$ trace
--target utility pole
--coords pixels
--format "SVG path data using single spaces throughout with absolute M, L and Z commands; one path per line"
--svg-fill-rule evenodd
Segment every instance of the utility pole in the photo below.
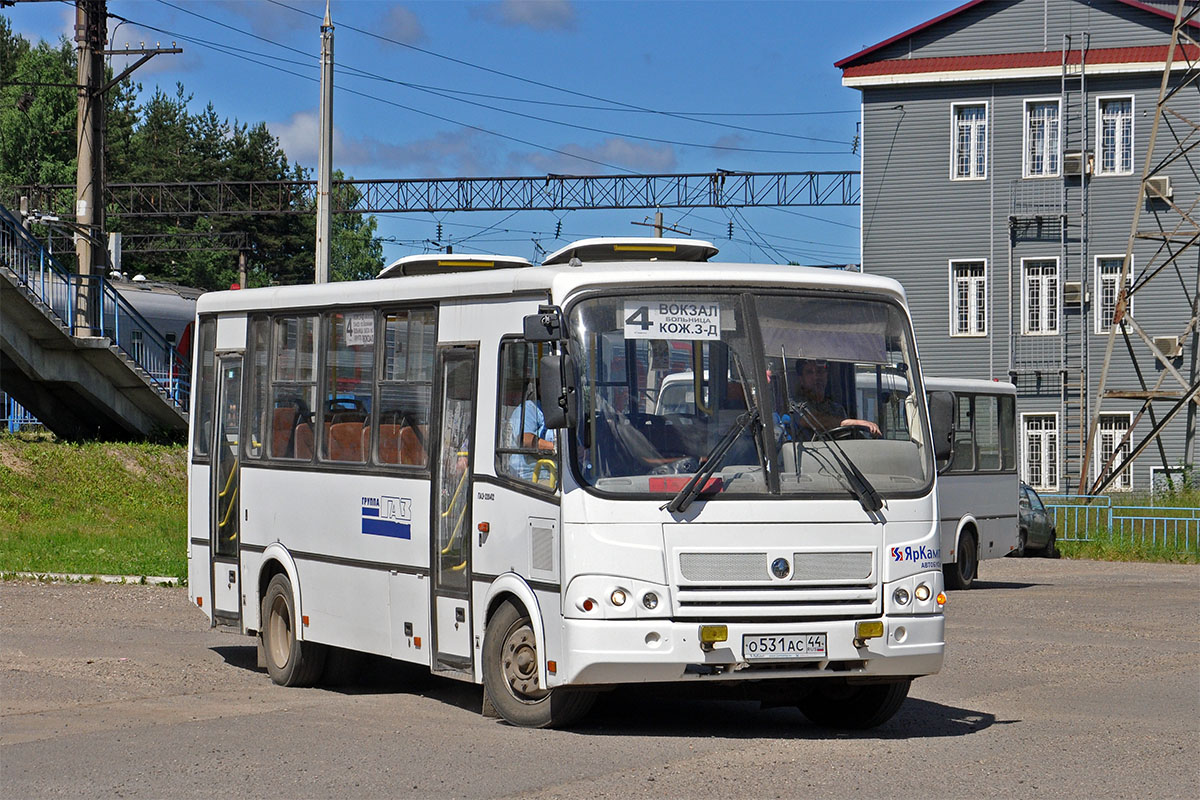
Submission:
M 104 226 L 103 98 L 99 90 L 104 74 L 103 53 L 107 39 L 106 22 L 106 0 L 76 0 L 75 39 L 77 43 L 77 169 L 75 193 L 75 220 L 79 230 L 74 238 L 80 280 L 76 289 L 76 334 L 90 335 L 92 327 L 92 290 L 90 276 L 102 272 L 105 262 L 105 250 L 96 245 L 96 236 Z
M 642 226 L 652 226 L 655 230 L 655 238 L 663 238 L 664 230 L 685 235 L 691 235 L 691 231 L 665 225 L 662 212 L 656 210 L 654 223 L 633 221 L 630 224 Z
M 334 29 L 330 19 L 329 0 L 327 0 L 325 16 L 320 29 L 321 34 L 320 122 L 318 175 L 316 204 L 317 212 L 315 255 L 315 283 L 320 284 L 329 282 L 331 219 L 332 147 L 333 129 L 333 73 Z

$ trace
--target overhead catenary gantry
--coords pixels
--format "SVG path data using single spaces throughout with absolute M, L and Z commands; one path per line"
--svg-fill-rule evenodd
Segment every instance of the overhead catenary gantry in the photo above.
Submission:
M 860 183 L 858 171 L 782 172 L 736 172 L 720 170 L 712 173 L 616 175 L 548 175 L 523 177 L 433 178 L 334 180 L 332 213 L 380 213 L 537 210 L 552 211 L 664 208 L 854 206 L 860 203 Z M 285 181 L 154 183 L 114 183 L 106 186 L 110 216 L 161 217 L 314 213 L 317 181 Z M 50 211 L 70 200 L 69 186 L 16 186 L 12 200 L 27 195 L 30 207 Z

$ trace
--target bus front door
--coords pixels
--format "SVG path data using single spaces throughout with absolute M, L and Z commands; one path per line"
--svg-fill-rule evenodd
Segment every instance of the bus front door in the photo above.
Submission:
M 432 492 L 432 600 L 433 671 L 472 678 L 473 651 L 469 595 L 472 510 L 472 475 L 477 353 L 475 348 L 456 346 L 439 349 L 438 364 L 441 399 Z
M 239 434 L 243 359 L 241 355 L 218 355 L 218 379 L 214 430 L 212 479 L 210 485 L 210 531 L 212 551 L 212 591 L 214 624 L 239 625 L 241 618 L 240 570 L 239 561 L 240 513 Z

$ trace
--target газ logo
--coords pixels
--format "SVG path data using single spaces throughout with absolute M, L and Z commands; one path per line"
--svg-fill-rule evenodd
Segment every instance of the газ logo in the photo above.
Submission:
M 411 499 L 389 496 L 363 497 L 361 508 L 361 533 L 366 534 L 411 539 Z

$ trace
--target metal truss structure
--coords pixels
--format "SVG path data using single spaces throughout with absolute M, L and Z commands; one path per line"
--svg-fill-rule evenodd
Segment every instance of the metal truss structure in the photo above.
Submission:
M 393 179 L 333 181 L 333 213 L 381 213 L 532 210 L 561 211 L 615 209 L 787 206 L 858 206 L 861 192 L 858 171 L 753 173 L 722 171 L 710 173 L 644 175 L 497 177 L 440 179 Z M 107 185 L 109 216 L 166 217 L 303 213 L 315 213 L 316 181 L 275 181 L 267 182 L 208 182 Z M 71 186 L 26 186 L 13 189 L 14 198 L 27 195 L 30 207 L 52 212 L 70 198 Z
M 1200 180 L 1193 150 L 1200 146 L 1200 123 L 1194 118 L 1195 102 L 1200 95 L 1200 63 L 1196 59 L 1200 44 L 1187 29 L 1200 12 L 1200 3 L 1179 0 L 1142 176 L 1118 287 L 1122 287 L 1117 299 L 1080 472 L 1079 493 L 1084 495 L 1088 479 L 1088 465 L 1100 424 L 1102 403 L 1105 398 L 1139 399 L 1144 402 L 1110 458 L 1097 470 L 1098 474 L 1086 494 L 1101 494 L 1122 472 L 1113 468 L 1143 417 L 1149 416 L 1149 431 L 1124 456 L 1123 462 L 1132 461 L 1149 446 L 1156 445 L 1168 480 L 1174 465 L 1169 465 L 1160 434 L 1170 421 L 1186 409 L 1184 468 L 1194 467 L 1197 407 L 1200 403 L 1200 381 L 1198 373 L 1200 334 L 1200 196 L 1176 197 L 1164 172 L 1169 166 L 1190 171 L 1192 190 Z M 1190 319 L 1180 321 L 1180 327 L 1156 337 L 1134 318 L 1130 300 L 1154 280 L 1154 285 L 1176 280 L 1190 308 Z M 1137 388 L 1109 386 L 1109 374 L 1117 338 L 1121 338 L 1138 380 Z M 1134 244 L 1138 241 L 1157 242 L 1156 252 L 1133 281 L 1129 281 Z M 1155 383 L 1149 386 L 1135 350 L 1147 351 L 1160 368 Z M 1189 353 L 1188 377 L 1180 372 L 1183 351 Z M 1161 416 L 1154 408 L 1155 402 L 1172 404 Z M 1186 97 L 1193 117 L 1180 112 Z M 1155 150 L 1160 135 L 1171 144 Z

